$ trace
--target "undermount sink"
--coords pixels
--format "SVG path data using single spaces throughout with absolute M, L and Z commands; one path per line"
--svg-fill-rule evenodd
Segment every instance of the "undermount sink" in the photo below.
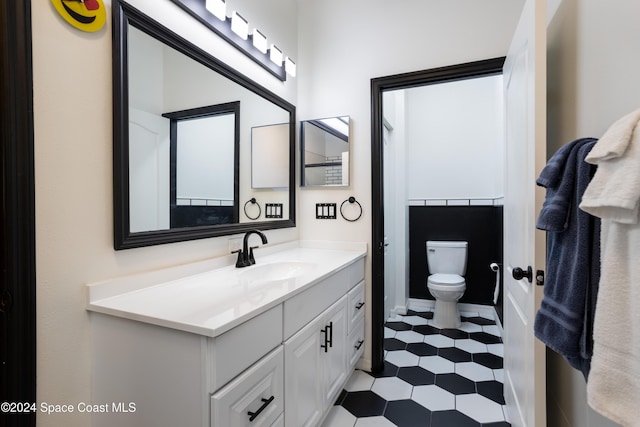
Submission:
M 250 284 L 269 282 L 288 280 L 302 275 L 310 271 L 316 267 L 315 263 L 299 261 L 281 261 L 279 262 L 273 262 L 265 264 L 252 266 L 239 274 L 240 279 L 243 284 Z

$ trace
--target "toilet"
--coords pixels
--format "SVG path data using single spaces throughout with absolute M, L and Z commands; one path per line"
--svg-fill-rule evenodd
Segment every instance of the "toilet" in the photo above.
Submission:
M 461 323 L 458 305 L 458 301 L 466 291 L 466 285 L 464 275 L 466 271 L 467 257 L 467 241 L 427 241 L 426 244 L 428 269 L 430 274 L 427 281 L 427 286 L 431 294 L 436 299 L 433 322 L 434 326 L 440 328 L 458 328 Z

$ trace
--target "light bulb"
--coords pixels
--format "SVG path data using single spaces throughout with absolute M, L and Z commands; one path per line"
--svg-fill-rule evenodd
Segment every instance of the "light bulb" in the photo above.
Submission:
M 259 50 L 264 54 L 266 54 L 268 49 L 267 39 L 265 35 L 261 33 L 258 29 L 254 29 L 252 37 L 253 41 L 253 46 L 257 48 Z
M 283 56 L 282 51 L 279 49 L 273 44 L 271 45 L 270 54 L 270 60 L 279 66 L 282 66 Z
M 248 21 L 246 20 L 240 15 L 235 11 L 234 11 L 232 15 L 231 24 L 231 28 L 233 32 L 246 41 L 248 37 Z
M 215 16 L 222 21 L 226 21 L 226 4 L 224 0 L 206 0 L 206 9 Z

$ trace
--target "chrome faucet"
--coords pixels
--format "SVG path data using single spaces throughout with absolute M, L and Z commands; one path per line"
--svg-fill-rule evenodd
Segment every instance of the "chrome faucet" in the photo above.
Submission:
M 250 230 L 245 233 L 243 240 L 243 248 L 232 252 L 233 253 L 238 253 L 238 257 L 236 263 L 236 268 L 240 268 L 249 266 L 255 264 L 255 259 L 253 254 L 253 250 L 258 246 L 248 247 L 248 241 L 251 234 L 257 234 L 261 238 L 263 245 L 268 243 L 266 236 L 261 232 L 257 230 Z

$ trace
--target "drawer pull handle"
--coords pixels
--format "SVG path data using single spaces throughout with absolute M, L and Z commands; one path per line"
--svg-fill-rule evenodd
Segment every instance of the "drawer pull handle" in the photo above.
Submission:
M 252 422 L 269 404 L 274 400 L 274 396 L 272 395 L 271 397 L 267 399 L 263 398 L 261 400 L 263 403 L 259 409 L 255 412 L 250 411 L 246 413 L 249 415 L 249 421 Z
M 330 322 L 328 326 L 329 330 L 329 347 L 333 348 L 333 322 Z
M 359 350 L 362 346 L 364 342 L 364 340 L 359 340 L 357 345 L 354 346 L 356 350 Z
M 360 310 L 365 304 L 365 302 L 361 302 L 359 303 L 354 307 L 358 310 Z

